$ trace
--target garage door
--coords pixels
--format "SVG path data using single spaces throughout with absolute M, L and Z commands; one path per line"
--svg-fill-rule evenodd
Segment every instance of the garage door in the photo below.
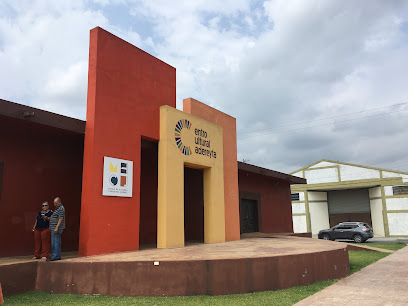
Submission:
M 371 218 L 369 197 L 368 188 L 362 189 L 341 190 L 329 191 L 327 193 L 328 197 L 329 219 L 331 227 L 341 222 L 350 222 L 354 221 L 357 222 L 359 221 L 367 223 L 371 225 Z

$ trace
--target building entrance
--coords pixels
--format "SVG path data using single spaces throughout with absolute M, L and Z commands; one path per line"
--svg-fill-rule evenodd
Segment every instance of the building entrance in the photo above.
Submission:
M 139 245 L 147 245 L 156 246 L 157 238 L 157 198 L 158 176 L 158 143 L 145 140 L 142 140 L 141 147 L 141 161 L 140 184 L 140 217 L 139 240 Z
M 203 169 L 194 169 L 186 167 L 184 169 L 184 224 L 185 242 L 204 242 L 204 200 L 203 185 L 204 187 L 203 173 Z
M 258 205 L 257 200 L 241 199 L 240 204 L 240 218 L 241 234 L 244 233 L 248 233 L 255 232 L 259 231 L 258 222 L 258 208 L 257 210 Z

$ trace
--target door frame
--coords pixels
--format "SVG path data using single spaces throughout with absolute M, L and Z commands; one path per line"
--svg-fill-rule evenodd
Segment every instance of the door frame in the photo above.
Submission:
M 239 217 L 240 223 L 240 232 L 241 230 L 241 213 L 242 199 L 253 200 L 257 201 L 257 219 L 258 217 L 257 223 L 258 231 L 262 233 L 262 223 L 261 198 L 261 194 L 256 192 L 242 191 L 240 189 L 239 194 L 239 211 L 240 219 Z

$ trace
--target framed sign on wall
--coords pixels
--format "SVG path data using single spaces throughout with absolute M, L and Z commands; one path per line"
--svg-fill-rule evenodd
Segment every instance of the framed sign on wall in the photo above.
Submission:
M 126 160 L 109 157 L 104 156 L 103 179 L 103 186 L 102 195 L 105 196 L 132 197 L 133 181 L 133 161 Z

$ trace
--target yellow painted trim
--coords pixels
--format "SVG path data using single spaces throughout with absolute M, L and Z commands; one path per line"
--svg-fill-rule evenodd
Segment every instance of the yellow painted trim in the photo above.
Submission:
M 382 180 L 383 176 L 383 170 L 380 170 L 380 177 Z
M 386 237 L 389 237 L 390 233 L 389 232 L 389 225 L 388 220 L 387 209 L 385 195 L 384 186 L 381 186 L 382 205 L 383 211 L 382 211 L 383 213 L 384 231 Z
M 325 159 L 321 159 L 321 160 L 301 168 L 289 173 L 290 174 L 309 168 L 321 162 L 327 162 L 345 165 L 363 168 L 369 169 L 382 171 L 396 173 L 408 175 L 408 172 L 405 172 L 388 169 L 367 166 L 356 164 L 344 162 L 336 161 Z
M 397 195 L 389 196 L 385 196 L 385 198 L 408 198 L 408 194 L 404 194 L 406 195 Z
M 341 166 L 337 165 L 338 169 L 338 179 L 340 183 L 342 181 L 341 176 L 341 172 L 340 167 Z
M 388 237 L 398 237 L 396 238 L 401 237 L 408 237 L 408 235 L 391 235 Z
M 293 213 L 292 216 L 306 216 L 306 213 Z
M 320 170 L 325 169 L 336 168 L 340 167 L 337 165 L 333 165 L 335 166 L 330 166 L 318 167 L 305 169 L 304 171 Z
M 328 200 L 309 200 L 309 203 L 320 203 L 318 202 L 323 203 L 328 203 Z
M 402 182 L 402 178 L 384 178 L 382 179 L 355 180 L 349 181 L 336 182 L 313 184 L 307 184 L 291 185 L 291 192 L 299 192 L 307 190 L 309 191 L 318 190 L 343 189 L 341 188 L 365 188 L 381 186 L 398 185 Z
M 342 182 L 341 181 L 340 166 L 339 165 L 335 165 L 333 166 L 329 166 L 321 167 L 311 168 L 302 170 L 304 174 L 307 171 L 319 170 L 335 168 L 337 169 L 337 172 L 338 182 Z
M 305 201 L 292 201 L 292 203 L 305 203 Z
M 323 161 L 327 161 L 323 159 L 318 161 L 314 163 L 313 163 L 301 168 L 289 173 L 290 174 L 296 173 L 297 172 L 311 167 Z
M 307 231 L 310 232 L 311 232 L 311 224 L 310 215 L 308 199 L 308 192 L 305 192 L 305 205 L 306 219 Z
M 408 213 L 408 210 L 388 210 L 387 213 Z

